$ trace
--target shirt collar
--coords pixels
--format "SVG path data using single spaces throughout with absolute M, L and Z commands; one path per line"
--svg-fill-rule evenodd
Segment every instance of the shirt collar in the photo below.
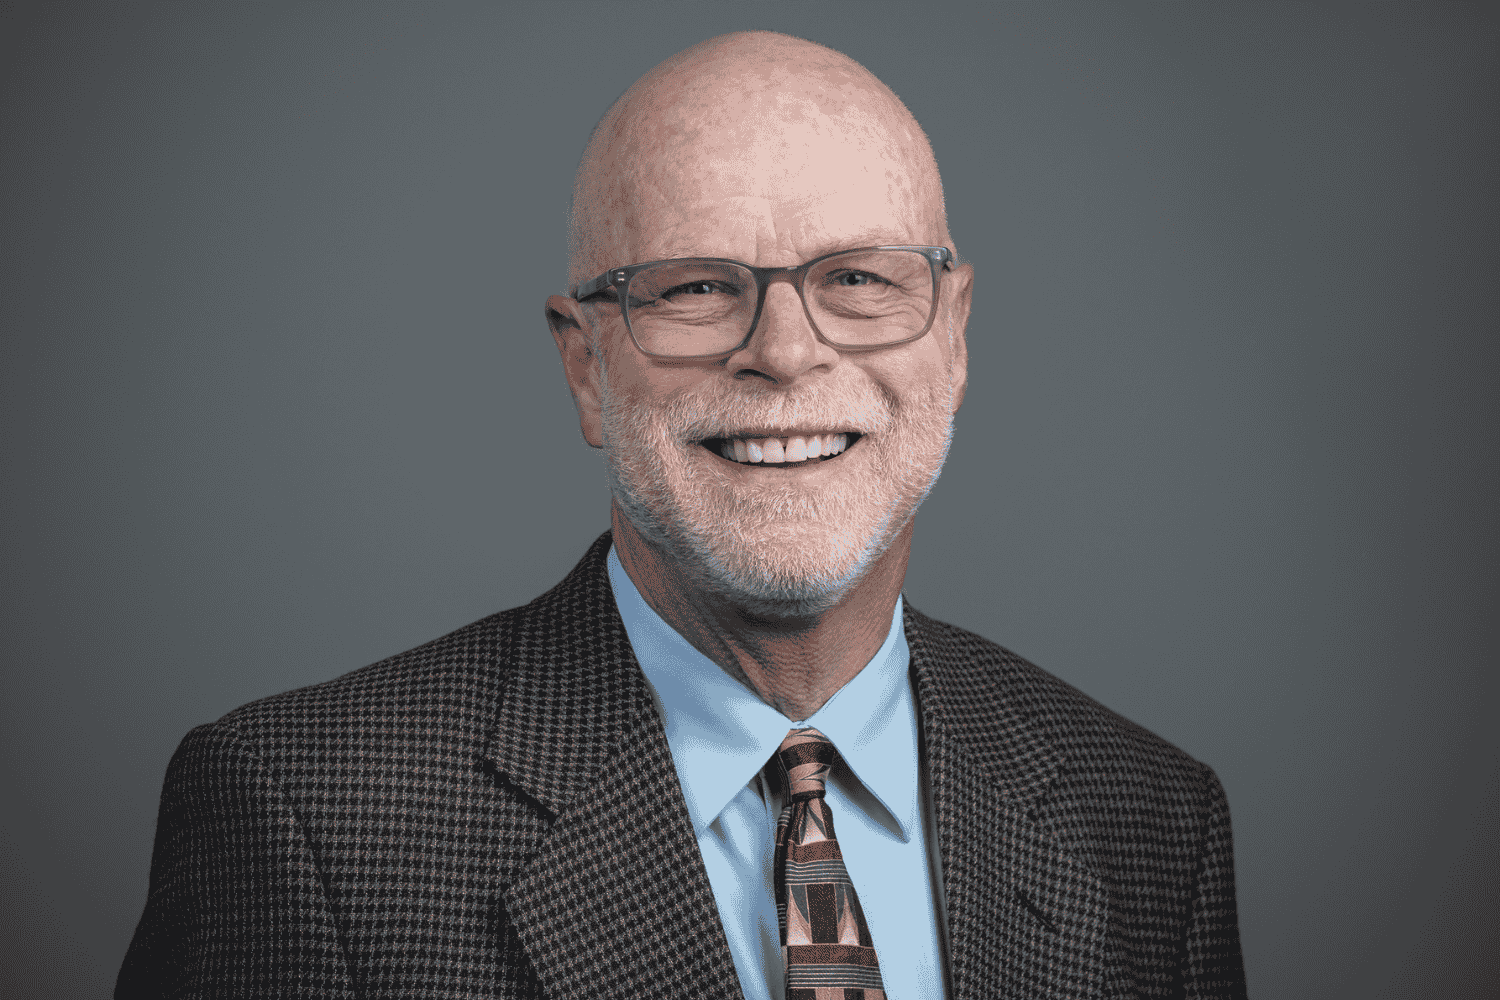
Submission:
M 793 725 L 815 726 L 832 741 L 856 778 L 891 816 L 906 842 L 917 832 L 920 815 L 915 717 L 908 674 L 909 652 L 904 634 L 902 597 L 898 596 L 887 637 L 870 662 L 807 721 L 794 722 L 761 700 L 755 692 L 698 651 L 650 607 L 625 571 L 613 547 L 608 555 L 609 581 L 632 648 L 653 691 L 695 833 L 699 835 L 767 762 Z

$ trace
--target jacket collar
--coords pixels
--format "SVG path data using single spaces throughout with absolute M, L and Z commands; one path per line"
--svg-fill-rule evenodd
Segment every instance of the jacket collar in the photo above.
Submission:
M 614 603 L 605 568 L 611 537 L 606 531 L 560 585 L 509 615 L 508 682 L 483 754 L 502 779 L 551 815 L 552 822 L 520 876 L 502 889 L 507 914 L 548 995 L 588 996 L 653 995 L 740 996 L 737 977 L 660 721 Z M 1067 758 L 1006 691 L 1008 675 L 1020 661 L 996 661 L 995 647 L 916 612 L 907 601 L 904 619 L 921 722 L 924 757 L 944 871 L 952 996 L 1097 995 L 1106 977 L 1103 943 L 1108 897 L 1102 881 L 1048 833 L 1034 815 Z

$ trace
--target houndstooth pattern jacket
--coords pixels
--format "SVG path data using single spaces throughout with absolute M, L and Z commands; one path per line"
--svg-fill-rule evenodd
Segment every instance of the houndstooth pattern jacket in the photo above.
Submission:
M 498 613 L 423 646 L 331 681 L 251 703 L 187 734 L 169 765 L 160 809 L 146 908 L 118 977 L 116 998 L 154 997 L 557 997 L 740 997 L 738 981 L 660 722 L 614 604 L 606 573 L 607 532 L 559 585 L 526 606 Z M 1229 815 L 1222 786 L 1210 769 L 1003 648 L 909 608 L 905 623 L 946 890 L 952 998 L 1239 997 L 1245 990 L 1237 923 Z

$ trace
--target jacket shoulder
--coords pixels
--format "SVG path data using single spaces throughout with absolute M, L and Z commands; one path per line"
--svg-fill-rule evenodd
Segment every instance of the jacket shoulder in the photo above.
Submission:
M 1058 762 L 1061 789 L 1120 802 L 1143 798 L 1161 806 L 1201 804 L 1218 782 L 1211 769 L 1161 736 L 1123 716 L 1073 686 L 1012 651 L 980 635 L 912 611 L 926 656 L 932 661 L 943 701 L 972 748 L 995 770 L 1008 766 L 998 748 L 1013 754 L 1018 742 L 1044 747 Z
M 971 631 L 933 619 L 915 610 L 911 612 L 927 635 L 931 653 L 941 666 L 956 670 L 974 697 L 1005 701 L 1041 729 L 1069 743 L 1074 749 L 1088 750 L 1092 741 L 1099 741 L 1098 751 L 1110 750 L 1161 761 L 1164 767 L 1200 767 L 1204 766 L 1159 735 L 1121 715 L 1080 690 L 1005 647 Z
M 156 985 L 182 967 L 244 995 L 262 995 L 259 985 L 330 978 L 340 970 L 380 995 L 417 989 L 441 970 L 454 995 L 539 996 L 531 966 L 514 929 L 494 904 L 499 888 L 515 877 L 547 825 L 534 808 L 507 789 L 487 767 L 485 748 L 508 675 L 509 643 L 524 607 L 493 615 L 415 648 L 332 680 L 251 702 L 186 735 L 167 772 L 152 870 L 152 890 L 130 981 L 146 984 L 141 993 L 164 994 Z M 263 955 L 271 972 L 220 973 L 207 959 L 192 965 L 158 942 L 195 936 L 211 941 L 215 954 L 245 961 Z M 217 915 L 228 907 L 249 929 L 225 935 Z M 229 905 L 212 896 L 221 886 L 245 887 Z M 188 886 L 174 894 L 155 887 Z
M 373 744 L 411 730 L 452 733 L 484 725 L 492 716 L 505 681 L 507 649 L 516 618 L 524 607 L 493 614 L 419 646 L 333 679 L 252 701 L 225 714 L 215 725 L 232 729 L 259 753 L 276 755 L 281 747 L 291 750 L 313 743 L 348 746 Z
M 383 756 L 399 771 L 439 757 L 472 759 L 488 740 L 517 663 L 542 662 L 546 670 L 567 654 L 559 645 L 566 637 L 597 632 L 601 627 L 601 592 L 607 596 L 604 565 L 611 539 L 607 531 L 595 540 L 577 566 L 552 588 L 525 605 L 494 613 L 414 648 L 330 680 L 253 701 L 227 713 L 211 726 L 232 734 L 239 745 L 276 770 L 280 761 L 288 773 L 305 773 L 352 767 L 368 771 Z

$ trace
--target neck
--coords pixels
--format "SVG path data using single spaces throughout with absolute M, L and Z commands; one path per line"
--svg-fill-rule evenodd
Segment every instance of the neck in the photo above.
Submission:
M 909 521 L 856 586 L 831 608 L 813 615 L 770 619 L 758 612 L 752 615 L 718 593 L 707 593 L 682 572 L 677 561 L 647 541 L 617 507 L 612 507 L 613 541 L 624 569 L 654 612 L 698 650 L 751 688 L 767 703 L 795 722 L 809 718 L 871 660 L 888 635 L 892 614 L 903 583 L 909 555 L 913 523 Z

